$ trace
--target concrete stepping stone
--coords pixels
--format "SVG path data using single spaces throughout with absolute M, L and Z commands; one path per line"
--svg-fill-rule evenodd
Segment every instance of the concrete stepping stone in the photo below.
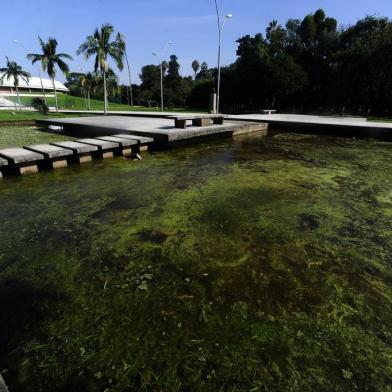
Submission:
M 128 156 L 132 155 L 133 151 L 132 148 L 133 148 L 138 151 L 138 141 L 134 139 L 130 139 L 112 136 L 106 136 L 102 137 L 97 137 L 97 139 L 112 142 L 118 143 L 120 147 L 120 151 L 122 156 Z
M 152 138 L 143 136 L 126 134 L 116 134 L 115 137 L 119 137 L 133 140 L 137 140 L 139 144 L 139 151 L 147 151 L 148 149 L 148 145 L 154 142 L 154 139 Z
M 98 151 L 98 147 L 74 141 L 65 141 L 61 142 L 51 143 L 51 145 L 71 150 L 73 153 L 73 159 L 79 163 L 84 163 L 92 161 L 92 153 Z
M 68 166 L 67 159 L 73 156 L 72 150 L 67 149 L 60 147 L 48 144 L 39 144 L 37 145 L 33 145 L 25 146 L 24 148 L 31 151 L 39 153 L 43 155 L 45 159 L 45 164 L 51 168 L 55 169 L 64 167 Z
M 38 169 L 37 163 L 44 160 L 44 156 L 41 154 L 21 148 L 8 148 L 0 150 L 0 157 L 6 159 L 11 170 L 18 172 L 16 173 L 22 175 L 26 174 L 37 173 Z
M 3 174 L 2 173 L 4 169 L 8 166 L 8 161 L 6 159 L 0 158 L 0 181 L 3 177 Z
M 115 150 L 119 148 L 119 143 L 116 143 L 112 141 L 108 141 L 94 138 L 82 138 L 84 139 L 79 139 L 75 140 L 76 142 L 94 146 L 97 147 L 98 151 L 99 152 L 95 154 L 100 158 L 105 159 L 109 158 L 113 158 L 114 153 L 114 149 Z

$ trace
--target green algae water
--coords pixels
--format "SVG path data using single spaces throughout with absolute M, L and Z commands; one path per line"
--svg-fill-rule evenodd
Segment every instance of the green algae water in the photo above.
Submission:
M 23 178 L 7 179 L 0 186 L 0 372 L 14 391 L 392 391 L 392 143 L 277 133 L 266 138 L 227 139 L 169 151 L 145 154 L 145 160 L 136 162 L 119 158 Z

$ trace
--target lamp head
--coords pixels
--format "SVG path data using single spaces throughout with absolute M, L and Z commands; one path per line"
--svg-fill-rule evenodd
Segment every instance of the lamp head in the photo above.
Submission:
M 155 56 L 157 56 L 157 53 L 154 51 L 151 53 Z
M 20 44 L 22 42 L 18 40 L 13 40 L 12 42 L 16 44 Z
M 226 19 L 230 19 L 234 17 L 233 16 L 232 14 L 228 14 L 227 16 L 226 14 Z

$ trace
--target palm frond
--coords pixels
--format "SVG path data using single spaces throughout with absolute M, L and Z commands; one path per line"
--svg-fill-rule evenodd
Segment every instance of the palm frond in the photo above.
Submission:
M 71 55 L 64 53 L 60 53 L 56 55 L 59 59 L 63 58 L 68 60 L 73 61 L 73 57 Z

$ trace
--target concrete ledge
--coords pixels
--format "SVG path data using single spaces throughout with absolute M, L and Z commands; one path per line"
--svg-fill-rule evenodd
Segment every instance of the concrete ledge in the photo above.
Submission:
M 26 164 L 33 163 L 43 160 L 44 156 L 41 154 L 27 150 L 23 148 L 8 148 L 0 150 L 0 157 L 5 158 L 10 165 L 18 165 L 18 166 Z
M 79 163 L 92 162 L 92 153 L 96 152 L 98 151 L 98 147 L 91 145 L 77 142 L 73 141 L 66 141 L 64 142 L 51 143 L 52 145 L 60 147 L 71 150 L 73 153 L 73 160 Z
M 47 159 L 52 159 L 50 160 L 58 159 L 70 156 L 72 156 L 73 152 L 71 150 L 60 147 L 54 145 L 46 144 L 41 144 L 37 145 L 34 145 L 24 146 L 25 149 L 42 154 Z
M 63 142 L 59 142 L 53 143 L 50 144 L 56 146 L 71 150 L 75 154 L 88 154 L 98 150 L 99 149 L 95 146 L 90 145 L 77 142 L 73 141 L 67 141 Z
M 121 134 L 116 134 L 115 137 L 119 137 L 128 139 L 132 140 L 136 140 L 139 144 L 149 144 L 154 142 L 154 139 L 150 137 L 138 136 L 139 135 Z
M 94 146 L 98 148 L 98 151 L 93 153 L 93 155 L 97 158 L 106 159 L 113 158 L 114 154 L 114 151 L 118 149 L 119 147 L 119 143 L 116 143 L 112 141 L 103 140 L 95 138 L 85 138 L 83 139 L 77 139 L 76 142 L 77 142 Z
M 38 169 L 37 162 L 44 161 L 44 155 L 40 154 L 21 148 L 10 148 L 6 149 L 0 150 L 0 157 L 5 158 L 8 162 L 7 171 L 14 172 L 21 175 L 34 173 L 38 173 Z
M 138 149 L 138 144 L 137 140 L 118 137 L 112 136 L 107 136 L 103 137 L 98 137 L 97 139 L 105 141 L 114 142 L 118 144 L 119 148 L 114 151 L 120 152 L 119 153 L 119 155 L 124 156 L 128 156 L 132 155 L 134 151 L 133 150 L 137 151 Z
M 137 152 L 141 152 L 148 151 L 149 149 L 149 145 L 153 143 L 154 139 L 153 138 L 135 135 L 123 134 L 119 134 L 115 137 L 120 137 L 126 139 L 127 139 L 136 143 L 135 150 Z
M 75 140 L 76 142 L 94 146 L 100 151 L 104 151 L 111 150 L 115 149 L 119 147 L 119 143 L 116 143 L 112 141 L 103 140 L 98 138 L 82 138 L 84 139 L 79 139 Z
M 66 159 L 73 156 L 73 152 L 71 150 L 56 146 L 48 144 L 41 144 L 37 145 L 24 146 L 24 148 L 28 150 L 42 154 L 45 158 L 45 162 L 41 165 L 45 168 L 50 168 L 55 169 L 60 168 L 67 167 L 68 163 Z

